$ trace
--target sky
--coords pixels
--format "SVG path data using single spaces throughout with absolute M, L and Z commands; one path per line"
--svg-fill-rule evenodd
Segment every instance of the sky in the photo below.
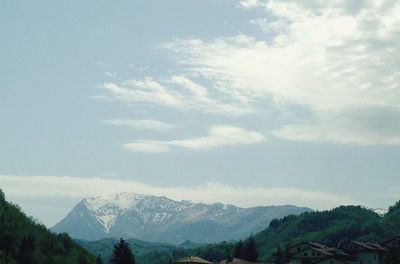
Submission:
M 400 21 L 400 2 L 391 0 L 334 0 L 330 1 L 260 0 L 79 1 L 19 1 L 3 0 L 0 6 L 0 185 L 9 200 L 19 204 L 24 211 L 50 227 L 59 221 L 83 198 L 104 194 L 129 191 L 209 203 L 222 202 L 244 206 L 292 204 L 322 210 L 345 204 L 363 205 L 376 208 L 386 208 L 400 199 Z

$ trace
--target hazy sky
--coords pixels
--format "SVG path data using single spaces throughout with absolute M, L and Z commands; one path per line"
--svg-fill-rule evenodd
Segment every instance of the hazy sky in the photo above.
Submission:
M 88 1 L 25 1 L 5 0 L 0 3 L 0 184 L 9 199 L 20 204 L 23 209 L 50 226 L 59 220 L 83 197 L 112 192 L 127 191 L 165 195 L 173 198 L 207 202 L 218 201 L 246 206 L 290 203 L 320 209 L 331 208 L 339 204 L 361 204 L 374 207 L 387 207 L 400 198 L 400 2 L 391 0 L 271 1 L 248 0 Z

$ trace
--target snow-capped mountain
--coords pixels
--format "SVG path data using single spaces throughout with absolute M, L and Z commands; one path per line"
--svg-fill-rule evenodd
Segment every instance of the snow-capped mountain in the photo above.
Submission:
M 372 210 L 376 213 L 381 216 L 384 216 L 387 212 L 388 214 L 388 209 L 382 208 L 373 208 L 375 209 L 370 209 Z
M 180 243 L 187 240 L 204 243 L 243 238 L 266 228 L 271 220 L 291 214 L 297 214 L 312 210 L 308 208 L 302 208 L 288 205 L 282 206 L 264 206 L 249 208 L 243 208 L 219 203 L 213 204 L 194 203 L 187 201 L 175 201 L 168 198 L 130 193 L 120 193 L 115 195 L 95 197 L 82 200 L 64 219 L 51 229 L 55 232 L 67 232 L 74 238 L 93 240 L 109 237 L 137 238 L 141 240 L 175 243 Z
M 362 208 L 373 211 L 374 212 L 380 216 L 382 217 L 387 213 L 388 213 L 389 210 L 384 208 L 375 208 L 367 206 L 361 205 L 360 205 Z

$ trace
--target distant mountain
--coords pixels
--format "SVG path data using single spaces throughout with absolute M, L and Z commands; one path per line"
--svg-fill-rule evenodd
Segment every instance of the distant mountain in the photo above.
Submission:
M 121 193 L 114 195 L 84 199 L 60 222 L 51 229 L 55 232 L 67 232 L 72 238 L 91 240 L 113 237 L 135 238 L 148 241 L 164 242 L 178 244 L 188 240 L 199 243 L 217 242 L 227 240 L 241 239 L 266 228 L 271 220 L 289 215 L 312 211 L 308 208 L 287 205 L 283 206 L 262 206 L 250 208 L 242 208 L 231 205 L 225 205 L 220 203 L 212 204 L 194 203 L 187 201 L 175 201 L 168 198 L 130 193 Z
M 0 263 L 21 263 L 25 264 L 32 263 L 76 263 L 95 264 L 97 258 L 79 246 L 66 234 L 61 234 L 57 235 L 52 233 L 43 226 L 39 224 L 34 220 L 26 216 L 17 206 L 7 202 L 2 191 L 0 189 Z

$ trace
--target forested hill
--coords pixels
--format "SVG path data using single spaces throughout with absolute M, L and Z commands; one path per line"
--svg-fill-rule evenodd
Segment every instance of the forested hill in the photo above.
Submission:
M 282 249 L 289 245 L 293 245 L 299 242 L 310 240 L 316 241 L 333 246 L 342 241 L 347 239 L 371 242 L 379 242 L 393 234 L 400 233 L 400 201 L 390 208 L 388 213 L 383 217 L 372 211 L 359 206 L 342 206 L 329 211 L 309 212 L 296 216 L 293 215 L 272 221 L 267 229 L 259 233 L 254 236 L 259 254 L 259 260 L 264 261 L 271 261 L 278 246 Z M 236 245 L 235 243 L 222 243 L 200 248 L 194 250 L 189 254 L 197 254 L 205 257 L 222 258 L 230 251 L 232 255 Z
M 59 264 L 87 264 L 96 263 L 96 257 L 79 246 L 66 234 L 53 234 L 44 227 L 25 215 L 17 206 L 9 203 L 5 199 L 4 194 L 0 189 L 0 263 L 9 264 L 19 263 L 30 264 L 38 263 Z
M 255 237 L 256 241 L 259 246 L 260 256 L 264 259 L 270 259 L 278 245 L 282 248 L 304 241 L 310 240 L 319 242 L 330 245 L 335 245 L 343 239 L 355 239 L 363 241 L 378 241 L 383 238 L 382 217 L 370 210 L 357 206 L 342 206 L 329 211 L 307 213 L 297 216 L 289 216 L 279 220 L 273 220 L 265 231 L 258 233 Z
M 315 212 L 305 213 L 298 216 L 289 216 L 279 220 L 272 221 L 267 229 L 259 233 L 254 237 L 259 246 L 261 259 L 270 259 L 278 245 L 282 248 L 303 241 L 311 240 L 334 246 L 347 239 L 369 242 L 379 242 L 389 236 L 400 232 L 400 202 L 397 202 L 394 206 L 390 207 L 389 212 L 383 217 L 370 210 L 357 206 L 342 206 L 329 211 Z

